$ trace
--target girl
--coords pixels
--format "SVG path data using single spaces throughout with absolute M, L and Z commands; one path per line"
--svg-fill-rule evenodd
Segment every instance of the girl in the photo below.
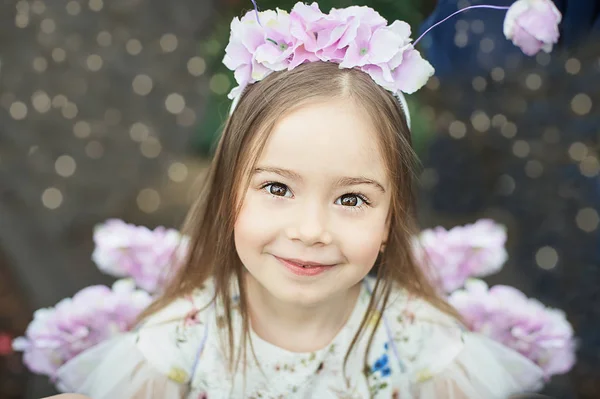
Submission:
M 463 328 L 455 311 L 437 295 L 412 256 L 412 237 L 416 233 L 414 215 L 414 155 L 405 111 L 395 96 L 380 85 L 362 68 L 341 68 L 338 63 L 308 58 L 300 65 L 259 78 L 244 88 L 226 125 L 200 196 L 191 210 L 184 229 L 191 240 L 189 255 L 160 298 L 143 313 L 140 326 L 134 331 L 98 345 L 67 363 L 59 372 L 59 384 L 64 391 L 82 393 L 94 399 L 143 398 L 501 398 L 539 388 L 542 370 L 521 355 Z M 265 19 L 256 21 L 254 26 L 267 26 Z

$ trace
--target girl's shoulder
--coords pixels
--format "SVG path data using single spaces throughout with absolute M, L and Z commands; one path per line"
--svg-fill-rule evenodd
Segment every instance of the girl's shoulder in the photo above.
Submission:
M 395 287 L 392 291 L 389 302 L 383 313 L 383 323 L 391 344 L 405 367 L 405 371 L 419 374 L 437 371 L 452 362 L 465 348 L 465 335 L 468 331 L 455 317 L 438 308 L 427 300 L 410 293 L 399 287 Z
M 134 332 L 136 345 L 139 350 L 150 364 L 174 381 L 184 383 L 190 378 L 207 336 L 208 332 L 209 314 L 212 308 L 213 290 L 210 280 L 192 293 L 178 298 L 143 321 Z
M 383 315 L 390 335 L 387 341 L 402 369 L 412 383 L 421 384 L 426 389 L 455 386 L 458 392 L 473 392 L 469 397 L 508 397 L 510 392 L 522 392 L 538 388 L 543 374 L 540 368 L 522 355 L 483 335 L 469 331 L 463 324 L 452 315 L 440 309 L 425 299 L 409 294 L 405 290 L 398 288 L 393 291 L 393 296 Z M 452 396 L 449 392 L 430 395 L 423 393 L 423 397 L 447 397 Z M 483 383 L 477 389 L 470 385 L 474 380 Z
M 214 295 L 214 286 L 212 280 L 208 279 L 202 286 L 197 288 L 191 293 L 180 296 L 159 310 L 149 316 L 138 326 L 137 330 L 141 330 L 168 324 L 184 324 L 187 328 L 201 323 L 195 323 L 195 321 L 201 322 L 202 319 L 205 318 L 212 303 Z
M 166 390 L 164 395 L 158 394 L 162 397 L 179 397 L 179 392 L 184 392 L 193 374 L 197 358 L 201 352 L 206 335 L 212 296 L 210 285 L 197 290 L 193 294 L 176 299 L 166 306 L 148 317 L 133 330 L 113 337 L 95 346 L 84 351 L 61 367 L 57 374 L 59 385 L 64 392 L 81 392 L 95 398 L 133 397 L 138 393 L 161 388 Z
M 410 292 L 396 284 L 392 282 L 392 289 L 384 311 L 385 320 L 388 328 L 392 326 L 396 329 L 408 330 L 417 329 L 449 329 L 459 331 L 463 331 L 463 326 L 455 317 L 439 308 L 426 299 Z M 371 293 L 376 281 L 372 278 L 366 279 L 366 286 L 369 293 Z
M 452 315 L 441 309 L 425 298 L 415 295 L 400 287 L 397 287 L 392 290 L 389 303 L 386 309 L 386 313 L 395 319 L 396 323 L 400 325 L 404 328 L 409 328 L 413 327 L 420 328 L 436 328 L 457 330 L 462 331 L 462 324 Z

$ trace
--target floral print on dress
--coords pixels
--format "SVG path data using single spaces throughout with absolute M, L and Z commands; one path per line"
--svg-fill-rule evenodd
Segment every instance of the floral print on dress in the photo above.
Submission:
M 168 373 L 167 375 L 169 379 L 170 379 L 178 383 L 185 383 L 189 377 L 188 373 L 186 371 L 179 367 L 172 367 Z
M 392 367 L 389 352 L 389 345 L 386 341 L 383 346 L 383 353 L 373 362 L 371 366 L 366 368 L 365 372 L 368 381 L 370 394 L 372 397 L 377 395 L 381 391 L 386 389 L 390 385 L 389 378 L 392 373 Z
M 367 329 L 358 339 L 346 360 L 348 348 L 364 318 L 370 299 L 369 288 L 363 288 L 352 314 L 344 327 L 326 347 L 310 353 L 293 353 L 277 347 L 253 335 L 248 344 L 252 345 L 256 360 L 247 346 L 248 361 L 245 369 L 233 375 L 229 372 L 222 339 L 226 326 L 223 309 L 217 304 L 209 308 L 195 306 L 209 303 L 213 293 L 208 289 L 197 293 L 189 301 L 183 298 L 174 306 L 166 308 L 156 316 L 158 324 L 143 327 L 136 332 L 143 338 L 133 344 L 144 356 L 152 367 L 170 380 L 185 387 L 183 396 L 174 399 L 238 398 L 243 399 L 303 399 L 307 398 L 340 399 L 410 399 L 419 392 L 420 383 L 437 378 L 439 372 L 469 373 L 493 385 L 499 376 L 511 380 L 511 373 L 526 373 L 531 371 L 525 364 L 512 366 L 519 361 L 518 354 L 503 352 L 510 350 L 477 341 L 475 348 L 479 353 L 470 353 L 469 343 L 477 339 L 473 334 L 463 330 L 455 321 L 425 301 L 409 296 L 400 289 L 396 289 L 397 298 L 383 312 L 374 311 L 367 320 Z M 480 360 L 468 364 L 486 363 L 497 354 L 499 359 L 512 359 L 510 368 L 499 363 L 492 369 L 464 369 L 464 364 L 458 365 L 453 364 L 457 355 L 465 353 Z M 232 311 L 232 326 L 237 329 L 242 324 L 239 310 L 235 305 Z M 234 341 L 237 346 L 242 341 L 238 333 Z M 456 379 L 453 384 L 462 384 L 464 380 Z M 491 396 L 484 393 L 474 399 Z

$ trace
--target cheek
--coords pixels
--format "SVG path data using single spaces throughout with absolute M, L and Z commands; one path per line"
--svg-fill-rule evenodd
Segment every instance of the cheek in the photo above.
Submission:
M 344 232 L 343 238 L 340 242 L 342 246 L 342 251 L 350 263 L 367 268 L 372 267 L 376 260 L 385 236 L 386 229 L 385 216 L 380 216 L 370 218 L 359 223 L 347 224 Z
M 249 192 L 245 195 L 243 204 L 234 226 L 234 239 L 236 248 L 242 261 L 248 256 L 248 252 L 259 250 L 271 240 L 273 236 L 273 229 L 270 222 L 274 219 L 269 214 L 269 210 L 263 206 L 261 204 L 256 197 L 255 193 Z

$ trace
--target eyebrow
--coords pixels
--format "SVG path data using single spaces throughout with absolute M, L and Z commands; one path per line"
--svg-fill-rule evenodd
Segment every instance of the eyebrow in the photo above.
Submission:
M 382 184 L 372 179 L 364 177 L 340 177 L 336 182 L 336 186 L 343 187 L 359 185 L 369 185 L 373 186 L 384 194 L 386 191 Z M 254 169 L 254 174 L 265 173 L 273 173 L 292 180 L 303 181 L 301 175 L 293 171 L 281 168 L 271 167 L 258 167 Z

